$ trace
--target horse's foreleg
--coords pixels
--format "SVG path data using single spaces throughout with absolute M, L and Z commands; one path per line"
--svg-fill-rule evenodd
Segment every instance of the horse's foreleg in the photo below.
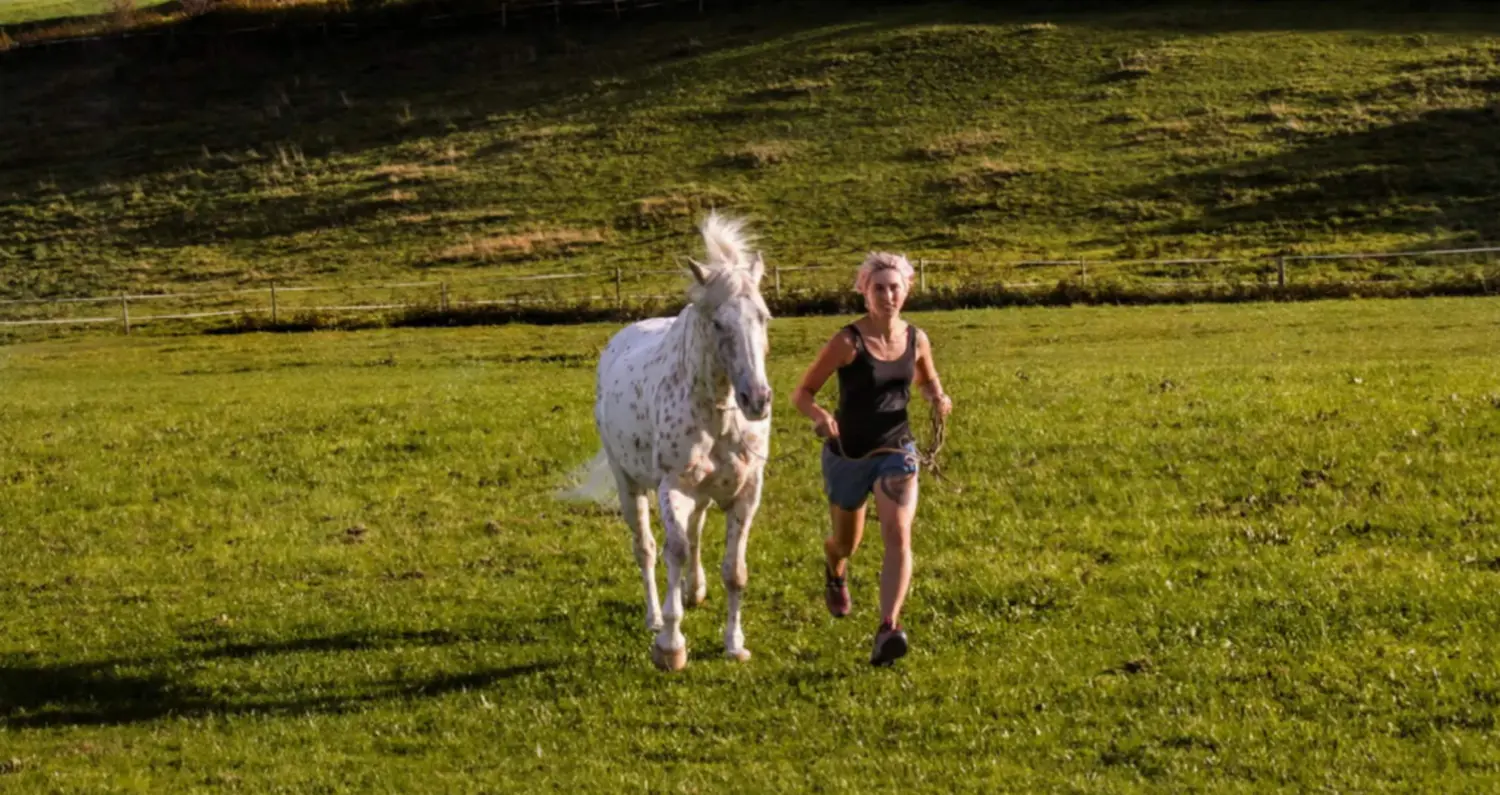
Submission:
M 744 646 L 744 639 L 741 623 L 741 610 L 742 598 L 748 582 L 746 555 L 750 529 L 760 501 L 763 475 L 757 474 L 726 511 L 726 543 L 721 573 L 727 594 L 727 614 L 724 638 L 726 658 L 744 661 L 750 659 L 750 653 Z
M 689 519 L 688 538 L 690 544 L 688 578 L 684 591 L 684 606 L 689 608 L 698 606 L 704 602 L 707 596 L 707 582 L 701 559 L 701 540 L 706 518 L 708 505 L 704 502 L 698 506 Z
M 626 522 L 631 529 L 634 552 L 640 570 L 645 592 L 646 610 L 645 620 L 647 628 L 652 631 L 659 631 L 662 627 L 662 616 L 655 575 L 657 548 L 649 523 L 649 499 L 647 494 L 637 490 L 617 473 L 616 478 L 621 507 Z
M 663 626 L 656 638 L 653 650 L 653 661 L 663 670 L 677 670 L 686 665 L 686 642 L 681 630 L 683 611 L 683 570 L 689 562 L 689 524 L 698 506 L 698 501 L 679 489 L 671 480 L 664 480 L 658 490 L 659 503 L 665 535 L 667 570 L 667 589 L 663 612 Z

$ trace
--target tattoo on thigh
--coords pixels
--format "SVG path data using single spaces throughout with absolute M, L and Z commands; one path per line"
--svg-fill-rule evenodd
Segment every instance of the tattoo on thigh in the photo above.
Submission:
M 909 505 L 915 497 L 915 475 L 910 475 L 882 477 L 878 482 L 878 487 L 884 495 L 898 505 L 903 506 Z

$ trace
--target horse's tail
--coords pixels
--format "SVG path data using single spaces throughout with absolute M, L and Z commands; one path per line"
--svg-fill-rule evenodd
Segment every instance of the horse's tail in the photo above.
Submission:
M 591 461 L 574 470 L 569 479 L 577 485 L 560 491 L 555 495 L 562 500 L 578 502 L 594 502 L 607 505 L 616 492 L 616 483 L 606 454 L 602 448 Z
M 749 240 L 744 230 L 745 221 L 721 215 L 715 211 L 711 211 L 701 224 L 700 228 L 707 250 L 710 265 L 729 268 L 746 266 L 749 262 Z

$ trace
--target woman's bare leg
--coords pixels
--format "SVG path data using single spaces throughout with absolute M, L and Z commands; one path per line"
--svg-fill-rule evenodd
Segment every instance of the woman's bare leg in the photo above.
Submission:
M 830 502 L 830 515 L 833 533 L 825 540 L 825 554 L 828 568 L 836 577 L 844 577 L 847 559 L 854 554 L 862 539 L 866 510 L 864 504 L 854 511 L 850 511 Z
M 845 578 L 848 558 L 856 551 L 862 536 L 865 514 L 864 504 L 852 511 L 844 509 L 830 502 L 830 514 L 833 532 L 825 541 L 825 603 L 831 615 L 837 619 L 849 614 L 852 604 Z
M 918 491 L 917 475 L 913 474 L 880 478 L 875 486 L 876 505 L 884 546 L 884 554 L 880 588 L 881 616 L 891 627 L 899 626 L 899 616 L 908 591 L 912 571 L 911 529 L 917 505 Z

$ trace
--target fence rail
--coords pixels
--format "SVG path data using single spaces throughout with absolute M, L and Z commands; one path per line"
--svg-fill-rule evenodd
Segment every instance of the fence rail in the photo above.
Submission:
M 1375 260 L 1384 259 L 1416 258 L 1457 255 L 1490 254 L 1500 252 L 1500 247 L 1483 247 L 1479 248 L 1453 249 L 1445 249 L 1421 251 L 1391 252 L 1368 254 L 1334 254 L 1312 255 L 1287 255 L 1280 258 L 1288 261 L 1307 261 L 1363 259 Z
M 126 334 L 136 325 L 154 322 L 259 315 L 278 322 L 283 315 L 304 312 L 385 312 L 426 306 L 445 312 L 464 307 L 592 304 L 675 299 L 681 292 L 665 292 L 665 284 L 651 284 L 645 277 L 677 276 L 685 272 L 678 269 L 614 269 L 501 276 L 460 281 L 432 280 L 361 284 L 283 285 L 215 290 L 0 300 L 0 327 L 119 325 Z M 1268 255 L 1231 258 L 1101 259 L 1076 258 L 1024 260 L 1000 263 L 955 259 L 917 258 L 916 293 L 934 288 L 931 282 L 947 277 L 937 288 L 976 284 L 1022 290 L 1046 289 L 1065 279 L 1087 284 L 1091 278 L 1132 277 L 1131 268 L 1152 267 L 1196 268 L 1227 265 L 1251 266 L 1241 275 L 1253 275 L 1262 285 L 1273 267 L 1277 286 L 1285 289 L 1297 273 L 1288 265 L 1359 261 L 1465 259 L 1469 264 L 1494 262 L 1500 245 L 1418 251 Z M 768 267 L 766 293 L 778 297 L 830 289 L 834 284 L 788 286 L 784 279 L 850 269 L 846 267 L 815 263 Z M 1206 274 L 1176 273 L 1139 277 L 1141 284 L 1164 288 L 1242 284 L 1244 279 L 1205 278 Z M 534 288 L 591 281 L 584 292 L 541 294 L 533 291 L 497 296 L 485 291 L 496 286 Z M 116 304 L 119 312 L 108 315 L 57 316 L 72 306 Z M 343 294 L 345 301 L 287 302 L 289 296 L 321 293 Z M 1061 269 L 1060 278 L 1038 280 L 1033 268 Z M 141 313 L 139 306 L 159 306 L 163 311 Z M 1390 275 L 1382 275 L 1377 281 L 1391 283 Z M 33 316 L 14 317 L 16 312 L 30 312 Z

